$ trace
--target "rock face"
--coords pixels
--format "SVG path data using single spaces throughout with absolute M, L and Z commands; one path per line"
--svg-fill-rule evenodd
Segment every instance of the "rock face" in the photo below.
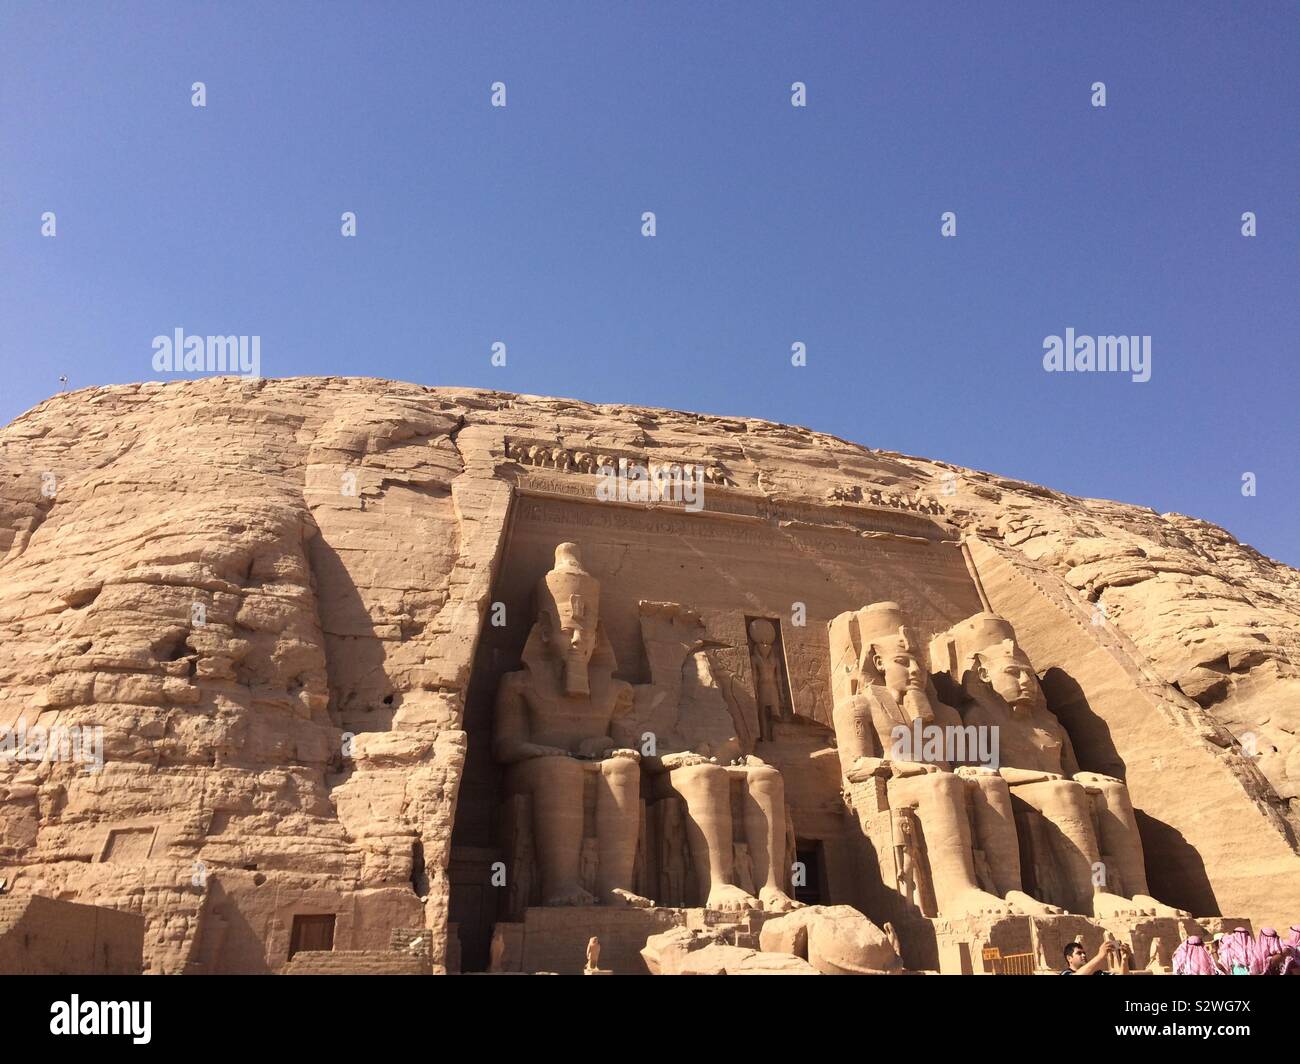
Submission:
M 860 913 L 846 905 L 832 906 L 809 906 L 765 922 L 760 931 L 760 945 L 764 952 L 787 953 L 806 959 L 820 974 L 839 975 L 883 974 L 899 969 L 901 963 L 886 935 Z
M 465 948 L 467 967 L 484 968 L 499 884 L 492 879 L 501 784 L 490 755 L 490 706 L 500 675 L 514 668 L 532 617 L 526 598 L 562 540 L 579 539 L 598 578 L 620 679 L 646 676 L 636 597 L 723 610 L 719 579 L 733 589 L 736 634 L 719 674 L 750 685 L 750 622 L 784 616 L 779 636 L 788 677 L 747 693 L 808 742 L 799 765 L 782 764 L 794 844 L 831 837 L 817 779 L 835 781 L 825 624 L 838 613 L 884 597 L 902 600 L 927 639 L 985 606 L 1010 619 L 1085 770 L 1123 778 L 1138 814 L 1152 894 L 1197 915 L 1240 914 L 1285 927 L 1300 915 L 1300 697 L 1300 572 L 1265 558 L 1205 521 L 1095 500 L 755 420 L 357 379 L 209 380 L 90 389 L 50 399 L 0 431 L 0 876 L 12 891 L 131 910 L 143 914 L 148 972 L 280 972 L 298 950 L 385 951 L 393 928 L 428 928 L 436 968 Z M 598 494 L 596 469 L 621 462 L 698 472 L 702 506 Z M 32 742 L 39 734 L 62 751 L 52 759 Z
M 737 947 L 713 940 L 711 936 L 694 934 L 682 929 L 650 937 L 642 953 L 647 969 L 654 975 L 814 975 L 821 974 L 807 960 L 790 953 Z
M 141 975 L 144 922 L 140 915 L 101 907 L 30 896 L 0 898 L 0 972 L 9 975 Z

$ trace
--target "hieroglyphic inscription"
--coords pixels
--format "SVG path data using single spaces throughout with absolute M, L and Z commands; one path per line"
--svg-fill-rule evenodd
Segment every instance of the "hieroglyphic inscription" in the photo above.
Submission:
M 705 490 L 703 494 L 703 509 L 693 514 L 682 503 L 667 501 L 652 503 L 601 502 L 601 506 L 626 512 L 631 510 L 662 515 L 681 513 L 689 523 L 678 528 L 698 535 L 697 526 L 709 523 L 707 517 L 729 519 L 727 523 L 751 521 L 757 524 L 777 525 L 783 522 L 797 524 L 801 533 L 806 530 L 856 534 L 879 533 L 903 538 L 930 541 L 942 540 L 950 534 L 948 529 L 919 514 L 886 510 L 873 511 L 865 506 L 847 514 L 844 507 L 830 507 L 793 500 L 780 500 Z M 595 494 L 590 484 L 578 479 L 531 475 L 517 483 L 517 488 L 524 496 L 563 497 L 581 501 L 595 501 Z M 635 527 L 613 524 L 601 527 Z

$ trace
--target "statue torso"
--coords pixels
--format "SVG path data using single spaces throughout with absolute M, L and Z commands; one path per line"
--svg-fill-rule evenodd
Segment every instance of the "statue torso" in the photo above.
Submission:
M 1063 765 L 1064 729 L 1048 711 L 1036 710 L 1027 715 L 1017 714 L 1002 700 L 977 699 L 964 717 L 966 724 L 998 728 L 999 749 L 998 753 L 1000 764 L 1007 767 L 1061 774 L 1065 771 Z
M 530 742 L 577 751 L 578 745 L 585 740 L 608 735 L 616 707 L 631 696 L 631 685 L 607 675 L 591 675 L 590 692 L 583 696 L 571 696 L 564 693 L 558 669 L 548 665 L 542 668 L 528 666 L 520 675 L 520 692 L 527 708 Z

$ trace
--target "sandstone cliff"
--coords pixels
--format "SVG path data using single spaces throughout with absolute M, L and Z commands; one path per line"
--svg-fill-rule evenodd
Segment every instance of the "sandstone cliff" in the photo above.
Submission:
M 1067 724 L 1095 770 L 1125 774 L 1148 831 L 1204 870 L 1194 901 L 1226 913 L 1288 922 L 1300 915 L 1295 832 L 1300 820 L 1300 572 L 1266 558 L 1205 521 L 1097 500 L 756 420 L 358 379 L 210 380 L 89 389 L 52 398 L 0 430 L 0 726 L 102 726 L 104 768 L 0 760 L 0 872 L 15 890 L 134 909 L 147 917 L 146 960 L 152 972 L 277 970 L 288 951 L 290 912 L 335 912 L 348 949 L 384 948 L 393 927 L 429 927 L 440 959 L 445 948 L 451 827 L 467 750 L 463 711 L 474 652 L 506 531 L 515 474 L 529 464 L 561 476 L 578 455 L 639 456 L 705 465 L 720 496 L 851 513 L 871 506 L 924 513 L 978 539 L 971 554 L 993 606 L 1013 617 Z M 1070 649 L 1063 634 L 1070 625 L 1090 627 L 1096 654 Z

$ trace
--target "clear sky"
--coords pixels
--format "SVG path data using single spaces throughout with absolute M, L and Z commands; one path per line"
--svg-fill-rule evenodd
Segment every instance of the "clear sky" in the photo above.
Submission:
M 0 422 L 60 389 L 154 378 L 152 337 L 174 332 L 260 335 L 263 375 L 363 375 L 763 417 L 1091 495 L 1207 517 L 1271 556 L 1300 565 L 1300 437 L 1296 419 L 1300 324 L 1300 9 L 1296 3 L 486 3 L 26 4 L 4 0 L 0 19 Z M 1152 376 L 1044 372 L 1043 339 L 1071 327 L 1079 334 L 1151 335 Z M 357 237 L 340 235 L 342 212 L 357 212 Z M 941 237 L 942 212 L 957 213 L 957 236 Z M 807 107 L 790 106 L 794 81 L 807 83 Z M 1243 211 L 1256 212 L 1258 236 L 1241 235 Z M 506 83 L 506 108 L 490 106 L 494 81 Z M 807 344 L 807 366 L 790 365 L 792 343 Z M 506 343 L 506 367 L 489 364 L 493 342 Z M 207 107 L 191 106 L 193 82 L 206 83 Z M 656 212 L 657 235 L 642 236 L 642 212 Z M 56 237 L 41 236 L 44 211 L 56 213 Z M 1106 108 L 1091 106 L 1095 81 L 1106 83 Z M 1257 475 L 1257 496 L 1242 496 L 1244 472 Z

